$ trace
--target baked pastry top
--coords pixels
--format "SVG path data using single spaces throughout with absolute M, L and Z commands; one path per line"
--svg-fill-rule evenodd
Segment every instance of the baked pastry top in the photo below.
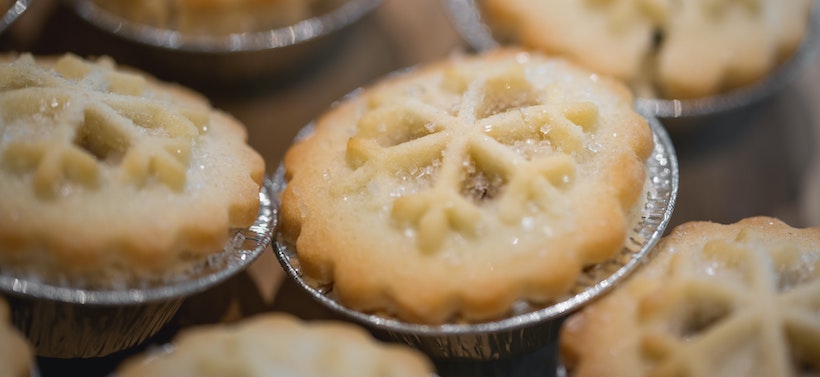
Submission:
M 697 98 L 716 94 L 751 84 L 760 80 L 793 54 L 808 31 L 812 0 L 781 1 L 777 0 L 686 0 L 478 0 L 486 19 L 502 39 L 511 39 L 527 46 L 566 56 L 596 72 L 615 76 L 630 83 L 640 97 Z
M 0 297 L 0 377 L 22 377 L 29 376 L 34 364 L 34 357 L 31 347 L 19 331 L 11 325 L 9 309 L 7 303 L 1 295 Z
M 572 377 L 595 376 L 808 376 L 820 373 L 820 322 L 817 317 L 820 306 L 820 228 L 794 228 L 774 218 L 753 217 L 728 225 L 704 222 L 693 222 L 678 226 L 658 244 L 655 257 L 621 286 L 565 321 L 560 336 L 562 359 L 570 366 Z
M 477 56 L 459 55 L 389 77 L 344 99 L 316 121 L 312 134 L 294 143 L 283 160 L 288 184 L 281 196 L 281 238 L 294 245 L 302 273 L 315 285 L 329 285 L 342 304 L 356 310 L 393 316 L 412 322 L 482 321 L 508 315 L 516 302 L 548 303 L 567 293 L 583 267 L 606 259 L 623 248 L 626 230 L 645 183 L 645 161 L 653 148 L 653 136 L 645 119 L 633 111 L 631 93 L 618 82 L 589 73 L 560 60 L 516 49 L 503 49 Z
M 172 342 L 173 347 L 170 352 L 154 355 L 148 354 L 132 357 L 119 367 L 117 376 L 200 376 L 204 377 L 215 376 L 292 376 L 315 377 L 336 376 L 377 377 L 428 377 L 434 374 L 432 363 L 420 352 L 403 345 L 380 342 L 364 330 L 349 323 L 337 321 L 304 321 L 280 312 L 259 315 L 234 324 L 210 325 L 183 330 Z
M 264 159 L 246 143 L 246 130 L 237 120 L 212 108 L 202 96 L 181 87 L 162 83 L 146 75 L 119 68 L 108 57 L 93 61 L 70 55 L 38 58 L 25 54 L 19 57 L 7 56 L 0 64 L 0 225 L 0 269 L 3 273 L 80 286 L 104 286 L 139 284 L 150 277 L 158 279 L 182 278 L 188 262 L 195 262 L 224 248 L 233 228 L 247 227 L 255 221 L 259 206 L 259 192 L 264 173 Z
M 157 0 L 143 1 L 121 0 L 92 0 L 104 9 L 134 22 L 158 28 L 174 30 L 191 35 L 226 35 L 232 33 L 263 31 L 291 25 L 314 15 L 316 7 L 323 2 L 328 3 L 335 0 Z

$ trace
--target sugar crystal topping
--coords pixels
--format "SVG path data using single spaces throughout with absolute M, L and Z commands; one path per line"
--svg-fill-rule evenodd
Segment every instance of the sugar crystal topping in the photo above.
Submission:
M 771 376 L 796 376 L 815 368 L 820 352 L 814 345 L 820 337 L 820 324 L 816 321 L 820 302 L 820 253 L 801 251 L 797 245 L 787 240 L 763 243 L 753 230 L 744 229 L 732 240 L 719 239 L 706 242 L 700 255 L 675 255 L 665 275 L 670 280 L 660 291 L 644 298 L 640 304 L 640 321 L 646 326 L 640 342 L 642 351 L 653 366 L 656 376 L 764 375 Z
M 391 210 L 391 218 L 400 226 L 410 228 L 416 233 L 420 248 L 428 252 L 435 251 L 449 232 L 454 231 L 466 237 L 474 236 L 482 219 L 480 208 L 488 202 L 499 202 L 501 220 L 508 224 L 520 223 L 534 206 L 543 212 L 561 204 L 556 198 L 565 187 L 572 184 L 578 157 L 584 148 L 584 133 L 595 128 L 598 117 L 598 107 L 590 101 L 564 101 L 560 95 L 537 89 L 528 80 L 521 65 L 512 64 L 492 74 L 446 71 L 441 82 L 442 91 L 455 100 L 434 96 L 417 95 L 401 99 L 401 103 L 372 99 L 369 110 L 357 125 L 357 133 L 348 142 L 346 153 L 347 163 L 356 170 L 348 182 L 347 190 L 360 190 L 377 174 L 428 171 L 434 166 L 435 177 L 423 187 L 417 187 L 395 198 Z
M 31 55 L 25 55 L 14 62 L 0 67 L 0 106 L 3 110 L 1 126 L 6 137 L 0 145 L 4 168 L 18 175 L 32 175 L 32 189 L 40 199 L 53 199 L 77 189 L 94 190 L 106 179 L 127 181 L 136 186 L 161 184 L 176 192 L 184 190 L 193 145 L 201 134 L 206 132 L 209 115 L 206 109 L 183 105 L 169 106 L 166 98 L 152 98 L 156 93 L 147 90 L 145 79 L 137 74 L 113 70 L 113 63 L 104 59 L 97 65 L 70 54 L 60 58 L 51 69 L 36 66 Z M 48 137 L 16 137 L 29 133 Z

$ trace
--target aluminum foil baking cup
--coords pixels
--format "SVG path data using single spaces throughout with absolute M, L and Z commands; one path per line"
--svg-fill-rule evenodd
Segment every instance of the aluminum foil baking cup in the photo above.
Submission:
M 0 33 L 1 33 L 11 26 L 30 6 L 33 0 L 15 0 L 17 1 L 9 2 L 10 6 L 5 11 L 0 18 Z
M 38 356 L 61 358 L 79 358 L 100 357 L 138 345 L 156 333 L 171 320 L 185 298 L 215 285 L 242 271 L 269 245 L 276 222 L 272 199 L 273 181 L 267 178 L 259 193 L 260 207 L 255 223 L 247 228 L 237 230 L 222 252 L 209 256 L 190 278 L 178 282 L 130 289 L 82 289 L 56 285 L 13 276 L 0 275 L 0 293 L 4 294 L 9 302 L 12 322 L 30 340 Z
M 636 98 L 636 107 L 646 113 L 653 114 L 662 120 L 673 119 L 691 119 L 700 121 L 709 116 L 723 114 L 743 109 L 758 103 L 776 93 L 794 79 L 798 72 L 808 64 L 814 57 L 820 44 L 820 1 L 814 0 L 808 31 L 800 46 L 792 56 L 764 79 L 752 85 L 712 96 L 702 98 L 688 99 Z M 481 0 L 444 0 L 445 6 L 457 31 L 471 48 L 477 51 L 484 51 L 498 47 L 505 43 L 495 38 L 490 26 L 486 23 L 476 2 Z
M 332 46 L 331 42 L 378 7 L 384 0 L 350 0 L 326 1 L 333 6 L 330 10 L 293 24 L 269 30 L 221 35 L 196 35 L 184 34 L 172 29 L 154 27 L 134 22 L 107 11 L 99 6 L 92 0 L 69 0 L 75 13 L 87 23 L 103 33 L 115 38 L 114 47 L 128 46 L 138 51 L 138 66 L 153 73 L 162 73 L 193 86 L 201 86 L 205 83 L 215 86 L 227 86 L 235 84 L 252 84 L 261 78 L 280 77 L 303 66 L 322 51 Z M 133 51 L 126 51 L 122 57 L 115 56 L 116 60 L 126 62 Z M 110 55 L 116 55 L 114 51 L 106 51 Z
M 300 272 L 297 254 L 293 245 L 287 243 L 274 232 L 273 249 L 289 276 L 293 279 L 316 300 L 333 311 L 365 326 L 381 337 L 405 343 L 424 352 L 430 357 L 438 359 L 493 360 L 508 358 L 539 349 L 557 340 L 559 327 L 564 317 L 609 290 L 626 277 L 646 260 L 650 252 L 662 235 L 671 217 L 677 194 L 679 169 L 673 145 L 665 129 L 655 117 L 645 115 L 653 132 L 655 144 L 654 150 L 647 162 L 647 178 L 649 187 L 641 210 L 637 212 L 634 224 L 627 236 L 629 247 L 625 246 L 618 255 L 587 270 L 577 281 L 575 289 L 562 299 L 549 306 L 532 308 L 520 314 L 496 321 L 470 324 L 421 325 L 356 311 L 344 306 L 328 291 L 310 285 Z M 278 211 L 280 194 L 287 185 L 284 176 L 284 168 L 280 165 L 273 178 L 274 212 Z M 312 124 L 301 131 L 297 138 L 301 138 L 312 131 Z

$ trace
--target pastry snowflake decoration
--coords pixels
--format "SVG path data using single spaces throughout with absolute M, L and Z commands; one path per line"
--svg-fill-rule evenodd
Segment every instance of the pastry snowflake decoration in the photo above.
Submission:
M 449 232 L 457 232 L 466 237 L 478 236 L 481 229 L 482 213 L 479 207 L 496 200 L 501 220 L 506 224 L 517 225 L 530 212 L 553 211 L 560 216 L 562 203 L 556 199 L 563 187 L 570 185 L 577 166 L 571 154 L 582 153 L 584 132 L 597 122 L 598 110 L 596 105 L 586 101 L 539 103 L 539 93 L 526 80 L 521 66 L 512 66 L 465 90 L 461 101 L 479 105 L 474 109 L 466 105 L 453 115 L 421 100 L 411 98 L 399 105 L 385 105 L 374 109 L 359 122 L 356 136 L 349 139 L 346 157 L 354 169 L 354 176 L 349 180 L 356 189 L 361 189 L 376 174 L 395 174 L 414 181 L 413 172 L 425 171 L 435 176 L 435 181 L 412 188 L 403 185 L 398 188 L 404 190 L 393 203 L 391 217 L 399 224 L 418 234 L 416 238 L 423 250 L 432 251 L 440 246 Z M 467 85 L 454 81 L 443 85 Z M 384 140 L 385 135 L 393 140 Z
M 812 2 L 808 0 L 794 0 L 786 2 L 773 0 L 478 0 L 484 16 L 499 40 L 510 41 L 564 57 L 602 74 L 615 76 L 629 83 L 639 96 L 688 99 L 707 97 L 756 83 L 793 55 L 809 31 Z
M 59 75 L 47 70 L 30 70 L 33 60 L 29 59 L 7 66 L 0 79 L 0 85 L 4 90 L 2 104 L 7 133 L 51 134 L 43 137 L 17 138 L 7 144 L 4 153 L 4 163 L 18 175 L 33 174 L 32 188 L 39 198 L 46 200 L 69 193 L 75 185 L 90 190 L 99 188 L 104 170 L 110 166 L 121 175 L 120 179 L 141 187 L 153 180 L 177 192 L 184 189 L 192 148 L 196 139 L 206 132 L 209 119 L 208 108 L 196 107 L 171 107 L 159 99 L 134 96 L 144 92 L 147 84 L 144 78 L 137 75 L 112 71 L 93 71 L 94 67 L 73 56 L 58 61 L 54 69 Z M 59 119 L 62 127 L 38 119 Z
M 391 77 L 344 101 L 317 121 L 314 134 L 296 144 L 286 156 L 285 166 L 289 182 L 282 198 L 283 234 L 294 243 L 305 275 L 322 283 L 331 283 L 342 302 L 358 310 L 386 312 L 411 321 L 436 323 L 458 319 L 480 320 L 504 315 L 517 300 L 548 302 L 567 292 L 583 267 L 604 260 L 622 249 L 627 227 L 644 186 L 644 161 L 654 146 L 646 121 L 632 110 L 631 96 L 621 85 L 558 61 L 516 50 L 504 50 L 476 57 L 459 57 Z
M 49 281 L 67 281 L 80 285 L 107 286 L 133 283 L 151 274 L 166 279 L 183 270 L 182 262 L 222 250 L 231 228 L 251 225 L 257 214 L 259 189 L 265 165 L 260 156 L 245 144 L 245 128 L 228 116 L 213 110 L 203 98 L 183 88 L 162 84 L 138 72 L 119 69 L 107 57 L 93 62 L 70 54 L 57 58 L 37 58 L 25 54 L 0 64 L 0 131 L 3 135 L 0 145 L 0 261 L 15 274 L 23 274 Z
M 820 350 L 817 346 L 820 330 L 817 315 L 820 299 L 820 228 L 795 229 L 776 219 L 760 217 L 746 219 L 731 225 L 695 222 L 682 225 L 661 242 L 658 257 L 614 293 L 568 320 L 562 334 L 562 352 L 577 376 L 594 376 L 604 371 L 613 376 L 814 376 L 820 369 Z

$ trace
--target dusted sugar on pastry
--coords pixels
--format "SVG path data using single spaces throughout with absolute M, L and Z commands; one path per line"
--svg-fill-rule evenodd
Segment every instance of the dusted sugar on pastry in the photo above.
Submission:
M 328 3 L 336 0 L 152 0 L 144 1 L 122 0 L 91 0 L 112 13 L 138 23 L 158 28 L 174 30 L 191 35 L 226 35 L 232 33 L 263 31 L 291 25 L 315 15 L 314 8 L 323 2 Z
M 57 58 L 36 57 L 26 54 L 18 58 L 7 56 L 0 66 L 0 225 L 0 273 L 75 287 L 109 288 L 126 285 L 132 287 L 180 279 L 207 256 L 223 250 L 234 229 L 252 225 L 259 209 L 259 192 L 264 173 L 264 160 L 247 144 L 245 128 L 233 118 L 210 107 L 205 98 L 178 86 L 162 83 L 136 72 L 117 68 L 110 59 L 86 60 L 70 54 Z
M 281 231 L 284 241 L 295 245 L 300 271 L 315 285 L 330 288 L 343 305 L 358 311 L 393 316 L 406 321 L 432 324 L 457 321 L 485 321 L 509 315 L 516 303 L 551 303 L 569 293 L 582 269 L 621 251 L 645 182 L 645 161 L 653 148 L 652 134 L 645 119 L 633 111 L 631 94 L 619 83 L 553 58 L 508 48 L 476 56 L 458 56 L 389 77 L 344 99 L 317 120 L 312 134 L 296 142 L 286 154 L 284 163 L 287 186 L 281 196 Z
M 166 353 L 139 355 L 128 360 L 117 370 L 117 376 L 127 377 L 134 376 L 201 376 L 205 377 L 230 376 L 255 376 L 354 377 L 430 377 L 434 370 L 432 364 L 423 354 L 407 346 L 380 342 L 362 329 L 348 323 L 332 321 L 304 321 L 280 312 L 259 315 L 234 324 L 213 325 L 193 328 L 185 330 L 173 340 L 171 350 Z
M 820 228 L 794 228 L 774 218 L 754 217 L 728 225 L 704 222 L 693 222 L 680 225 L 659 243 L 653 260 L 610 294 L 565 321 L 560 336 L 562 357 L 574 377 L 595 376 L 779 376 L 783 377 L 814 376 L 820 372 L 820 322 L 817 317 L 820 306 Z
M 515 40 L 526 46 L 560 54 L 598 72 L 615 76 L 630 83 L 640 96 L 688 99 L 710 96 L 755 83 L 773 71 L 794 53 L 808 31 L 812 2 L 808 0 L 686 0 L 478 0 L 486 19 L 500 38 Z
M 34 365 L 34 357 L 30 346 L 25 339 L 10 322 L 10 318 L 8 306 L 5 300 L 0 295 L 0 376 L 5 377 L 24 377 L 29 376 L 33 369 Z

